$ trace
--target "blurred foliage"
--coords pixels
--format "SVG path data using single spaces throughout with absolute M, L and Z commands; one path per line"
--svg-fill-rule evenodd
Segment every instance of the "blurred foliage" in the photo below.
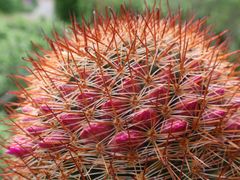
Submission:
M 0 69 L 0 95 L 2 96 L 6 91 L 11 90 L 16 90 L 15 83 L 7 76 L 10 74 L 23 74 L 27 73 L 22 69 L 18 67 L 22 66 L 26 66 L 27 62 L 21 59 L 25 57 L 29 54 L 25 53 L 34 49 L 32 42 L 34 42 L 34 44 L 42 46 L 46 48 L 47 44 L 44 38 L 44 34 L 50 36 L 53 28 L 53 24 L 49 23 L 44 20 L 40 20 L 32 22 L 29 22 L 29 20 L 23 18 L 19 18 L 15 16 L 9 17 L 1 17 L 0 26 L 0 48 L 1 46 L 0 60 L 1 64 Z M 55 27 L 58 32 L 62 25 L 63 27 L 62 23 L 54 22 Z
M 10 13 L 14 12 L 19 11 L 23 8 L 23 4 L 21 0 L 8 0 L 6 3 L 6 0 L 0 0 L 0 11 L 1 11 L 5 13 Z
M 91 22 L 94 10 L 97 10 L 101 12 L 101 13 L 105 11 L 105 7 L 109 7 L 113 8 L 118 14 L 120 12 L 120 8 L 121 4 L 125 4 L 127 8 L 129 8 L 135 11 L 141 11 L 143 10 L 142 5 L 140 0 L 88 0 L 86 4 L 86 0 L 55 0 L 55 7 L 56 15 L 62 20 L 69 22 L 71 19 L 70 20 L 70 15 L 74 15 L 79 21 L 82 17 L 89 22 Z
M 78 4 L 78 0 L 55 0 L 55 10 L 56 14 L 61 20 L 70 21 L 70 15 L 75 15 L 77 16 L 76 12 L 79 10 Z M 87 2 L 86 4 L 88 4 Z
M 7 14 L 14 13 L 24 11 L 31 11 L 35 6 L 36 8 L 37 2 L 37 0 L 29 0 L 29 3 L 23 3 L 23 0 L 0 0 L 0 12 L 5 13 L 9 13 Z

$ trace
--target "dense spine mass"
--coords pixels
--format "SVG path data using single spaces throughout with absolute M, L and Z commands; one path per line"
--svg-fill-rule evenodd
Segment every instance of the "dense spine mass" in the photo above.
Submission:
M 74 23 L 70 29 L 72 31 L 63 37 L 55 36 L 55 40 L 48 40 L 52 50 L 43 50 L 43 56 L 37 55 L 37 59 L 29 58 L 34 68 L 29 69 L 30 75 L 23 78 L 29 86 L 20 90 L 17 95 L 21 101 L 17 104 L 18 109 L 9 116 L 13 121 L 12 128 L 15 136 L 5 145 L 6 153 L 2 159 L 7 166 L 4 170 L 3 176 L 7 179 L 11 177 L 26 179 L 175 179 L 240 179 L 240 106 L 239 77 L 235 70 L 236 66 L 225 61 L 234 53 L 227 53 L 225 42 L 219 43 L 221 35 L 212 35 L 209 28 L 205 26 L 205 19 L 182 22 L 180 14 L 161 17 L 160 11 L 154 8 L 150 11 L 146 10 L 145 15 L 136 15 L 123 9 L 120 18 L 113 13 L 107 14 L 105 18 L 95 15 L 93 27 L 84 24 L 80 26 Z

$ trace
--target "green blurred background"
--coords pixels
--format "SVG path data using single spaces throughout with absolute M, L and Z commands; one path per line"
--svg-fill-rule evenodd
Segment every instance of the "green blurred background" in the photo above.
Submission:
M 31 42 L 33 42 L 38 45 L 48 48 L 47 44 L 44 40 L 43 36 L 46 35 L 50 36 L 53 29 L 61 33 L 66 26 L 68 26 L 70 20 L 69 15 L 72 14 L 76 16 L 79 21 L 83 16 L 90 24 L 92 20 L 92 13 L 94 9 L 98 9 L 100 12 L 105 11 L 105 6 L 110 6 L 118 12 L 120 11 L 120 4 L 125 3 L 127 7 L 132 9 L 137 12 L 143 11 L 145 7 L 144 0 L 54 0 L 0 0 L 0 88 L 0 106 L 0 117 L 1 119 L 5 117 L 5 113 L 3 109 L 3 104 L 7 102 L 16 100 L 14 97 L 6 92 L 16 90 L 16 86 L 7 75 L 12 74 L 23 74 L 27 73 L 18 67 L 29 65 L 23 58 L 30 54 L 34 47 Z M 226 29 L 226 28 L 231 31 L 224 37 L 230 39 L 230 49 L 233 50 L 240 49 L 240 0 L 169 0 L 169 4 L 175 11 L 180 3 L 184 17 L 190 16 L 190 14 L 196 14 L 196 19 L 208 15 L 208 23 L 212 25 L 215 32 L 218 33 Z M 7 137 L 7 126 L 0 121 L 0 135 Z M 167 12 L 166 0 L 162 0 L 162 5 L 163 13 Z M 146 0 L 150 7 L 154 4 L 154 0 Z M 160 0 L 156 0 L 158 4 Z

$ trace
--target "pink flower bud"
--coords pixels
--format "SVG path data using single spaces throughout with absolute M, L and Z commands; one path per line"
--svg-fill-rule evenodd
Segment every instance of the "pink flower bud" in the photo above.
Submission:
M 44 104 L 40 106 L 41 113 L 42 112 L 48 114 L 50 114 L 56 111 L 58 111 L 64 108 L 59 105 L 52 105 Z
M 34 115 L 32 116 L 37 115 L 38 115 L 38 110 L 35 108 L 29 105 L 24 106 L 22 108 L 22 112 L 29 115 Z
M 95 102 L 97 99 L 98 94 L 97 94 L 94 92 L 84 92 L 80 94 L 79 94 L 77 98 L 77 102 L 80 104 L 78 105 L 87 106 Z
M 64 125 L 64 127 L 68 128 L 70 130 L 74 130 L 79 129 L 80 125 L 80 122 L 86 118 L 83 115 L 75 113 L 64 113 L 60 115 L 59 115 L 58 119 L 60 123 Z
M 142 110 L 138 111 L 133 114 L 132 115 L 132 121 L 134 124 L 138 124 L 142 125 L 151 126 L 155 124 L 157 120 L 157 115 L 156 111 L 150 108 L 146 108 L 144 109 L 140 109 Z
M 179 118 L 173 117 L 168 119 L 167 119 L 162 126 L 162 127 L 160 132 L 163 133 L 170 133 L 185 132 L 187 129 L 188 123 L 184 120 L 183 120 Z
M 45 127 L 47 126 L 34 125 L 32 126 L 31 126 L 27 128 L 26 127 L 26 131 L 30 133 L 32 135 L 38 135 L 42 133 L 49 128 Z
M 171 69 L 163 68 L 164 69 L 160 69 L 162 70 L 158 73 L 157 78 L 156 80 L 160 83 L 167 83 L 165 84 L 173 83 L 174 79 L 174 76 L 171 74 L 173 74 Z
M 26 156 L 33 151 L 33 148 L 34 144 L 31 139 L 23 136 L 16 136 L 13 140 L 13 142 L 7 149 L 6 153 L 17 156 L 17 157 L 21 157 Z
M 219 120 L 224 118 L 226 115 L 226 111 L 220 110 L 209 110 L 209 112 L 204 113 L 202 117 L 203 120 L 206 121 L 212 120 L 219 119 Z
M 103 111 L 105 111 L 107 113 L 111 113 L 115 111 L 118 114 L 122 113 L 123 111 L 124 113 L 125 108 L 124 108 L 126 103 L 125 103 L 121 100 L 116 99 L 112 99 L 110 100 L 109 100 L 103 103 L 101 107 Z
M 135 93 L 136 93 L 140 91 L 141 89 L 139 85 L 137 84 L 136 80 L 129 78 L 127 78 L 123 81 L 122 86 L 120 91 L 122 92 Z
M 41 97 L 37 97 L 33 98 L 33 102 L 37 103 L 41 103 L 42 104 L 47 102 L 47 100 L 48 102 L 50 98 L 49 97 L 39 96 Z
M 102 75 L 99 75 L 94 78 L 93 82 L 98 85 L 102 85 L 105 86 L 103 85 L 108 86 L 111 82 L 111 76 L 110 76 L 106 74 Z
M 208 97 L 208 101 L 211 103 L 221 103 L 224 97 L 225 91 L 225 89 L 216 87 L 211 87 L 210 89 L 209 87 L 209 92 L 207 96 Z
M 144 77 L 144 76 L 146 73 L 147 67 L 143 65 L 141 65 L 137 63 L 133 65 L 130 70 L 131 70 L 132 73 L 136 76 Z
M 110 134 L 113 129 L 113 127 L 111 125 L 103 123 L 90 123 L 90 124 L 83 128 L 83 129 L 80 134 L 80 138 L 86 140 L 83 142 L 87 143 L 99 141 L 103 140 L 105 138 L 110 135 Z
M 41 111 L 45 113 L 51 113 L 52 112 L 51 108 L 47 105 L 41 105 L 40 108 Z
M 240 108 L 240 97 L 234 97 L 231 101 L 230 103 L 232 108 L 237 108 L 235 109 Z
M 226 129 L 229 130 L 239 130 L 240 132 L 240 117 L 237 116 L 232 118 L 227 122 L 226 127 Z
M 70 142 L 70 140 L 66 133 L 65 135 L 63 131 L 53 131 L 52 133 L 46 136 L 39 142 L 39 146 L 42 148 L 51 149 L 58 149 L 64 146 Z
M 149 103 L 164 104 L 168 101 L 169 97 L 169 93 L 166 87 L 162 86 L 158 86 L 160 87 L 157 87 L 150 91 L 147 95 L 148 96 L 146 96 L 149 102 Z
M 35 108 L 29 105 L 24 106 L 22 107 L 22 111 L 23 113 L 27 113 L 31 112 L 35 110 Z
M 140 144 L 144 142 L 143 137 L 144 137 L 142 133 L 142 132 L 134 130 L 130 130 L 126 131 L 123 131 L 116 134 L 114 136 L 110 142 L 109 144 L 112 149 L 113 153 L 114 152 L 126 151 L 130 149 L 128 148 L 137 148 Z
M 184 100 L 180 100 L 174 107 L 174 114 L 182 115 L 191 116 L 196 115 L 196 113 L 197 113 L 199 109 L 198 108 L 198 100 L 196 99 L 182 99 Z
M 68 95 L 69 94 L 77 89 L 77 86 L 76 85 L 68 84 L 64 84 L 59 86 L 60 91 L 62 91 L 64 95 Z

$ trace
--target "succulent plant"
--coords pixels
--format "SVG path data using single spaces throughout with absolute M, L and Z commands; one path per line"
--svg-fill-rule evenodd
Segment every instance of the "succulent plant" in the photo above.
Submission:
M 180 13 L 174 15 L 170 13 L 168 17 L 162 17 L 159 9 L 146 10 L 143 15 L 137 15 L 123 8 L 119 17 L 113 12 L 107 12 L 106 17 L 95 15 L 93 26 L 84 23 L 80 26 L 74 20 L 67 34 L 61 38 L 57 33 L 54 40 L 47 39 L 52 50 L 42 50 L 42 55 L 36 54 L 36 58 L 28 57 L 33 67 L 28 69 L 30 73 L 25 77 L 21 77 L 27 84 L 26 88 L 21 87 L 17 94 L 19 99 L 18 104 L 13 104 L 17 109 L 11 113 L 9 117 L 12 121 L 13 137 L 5 143 L 6 153 L 0 158 L 7 166 L 2 174 L 5 178 L 26 179 L 158 179 L 240 179 L 240 98 L 239 85 L 240 79 L 235 68 L 239 65 L 238 61 L 234 64 L 228 62 L 230 56 L 239 52 L 227 52 L 226 43 L 220 41 L 222 34 L 215 36 L 205 24 L 206 19 L 182 21 Z

